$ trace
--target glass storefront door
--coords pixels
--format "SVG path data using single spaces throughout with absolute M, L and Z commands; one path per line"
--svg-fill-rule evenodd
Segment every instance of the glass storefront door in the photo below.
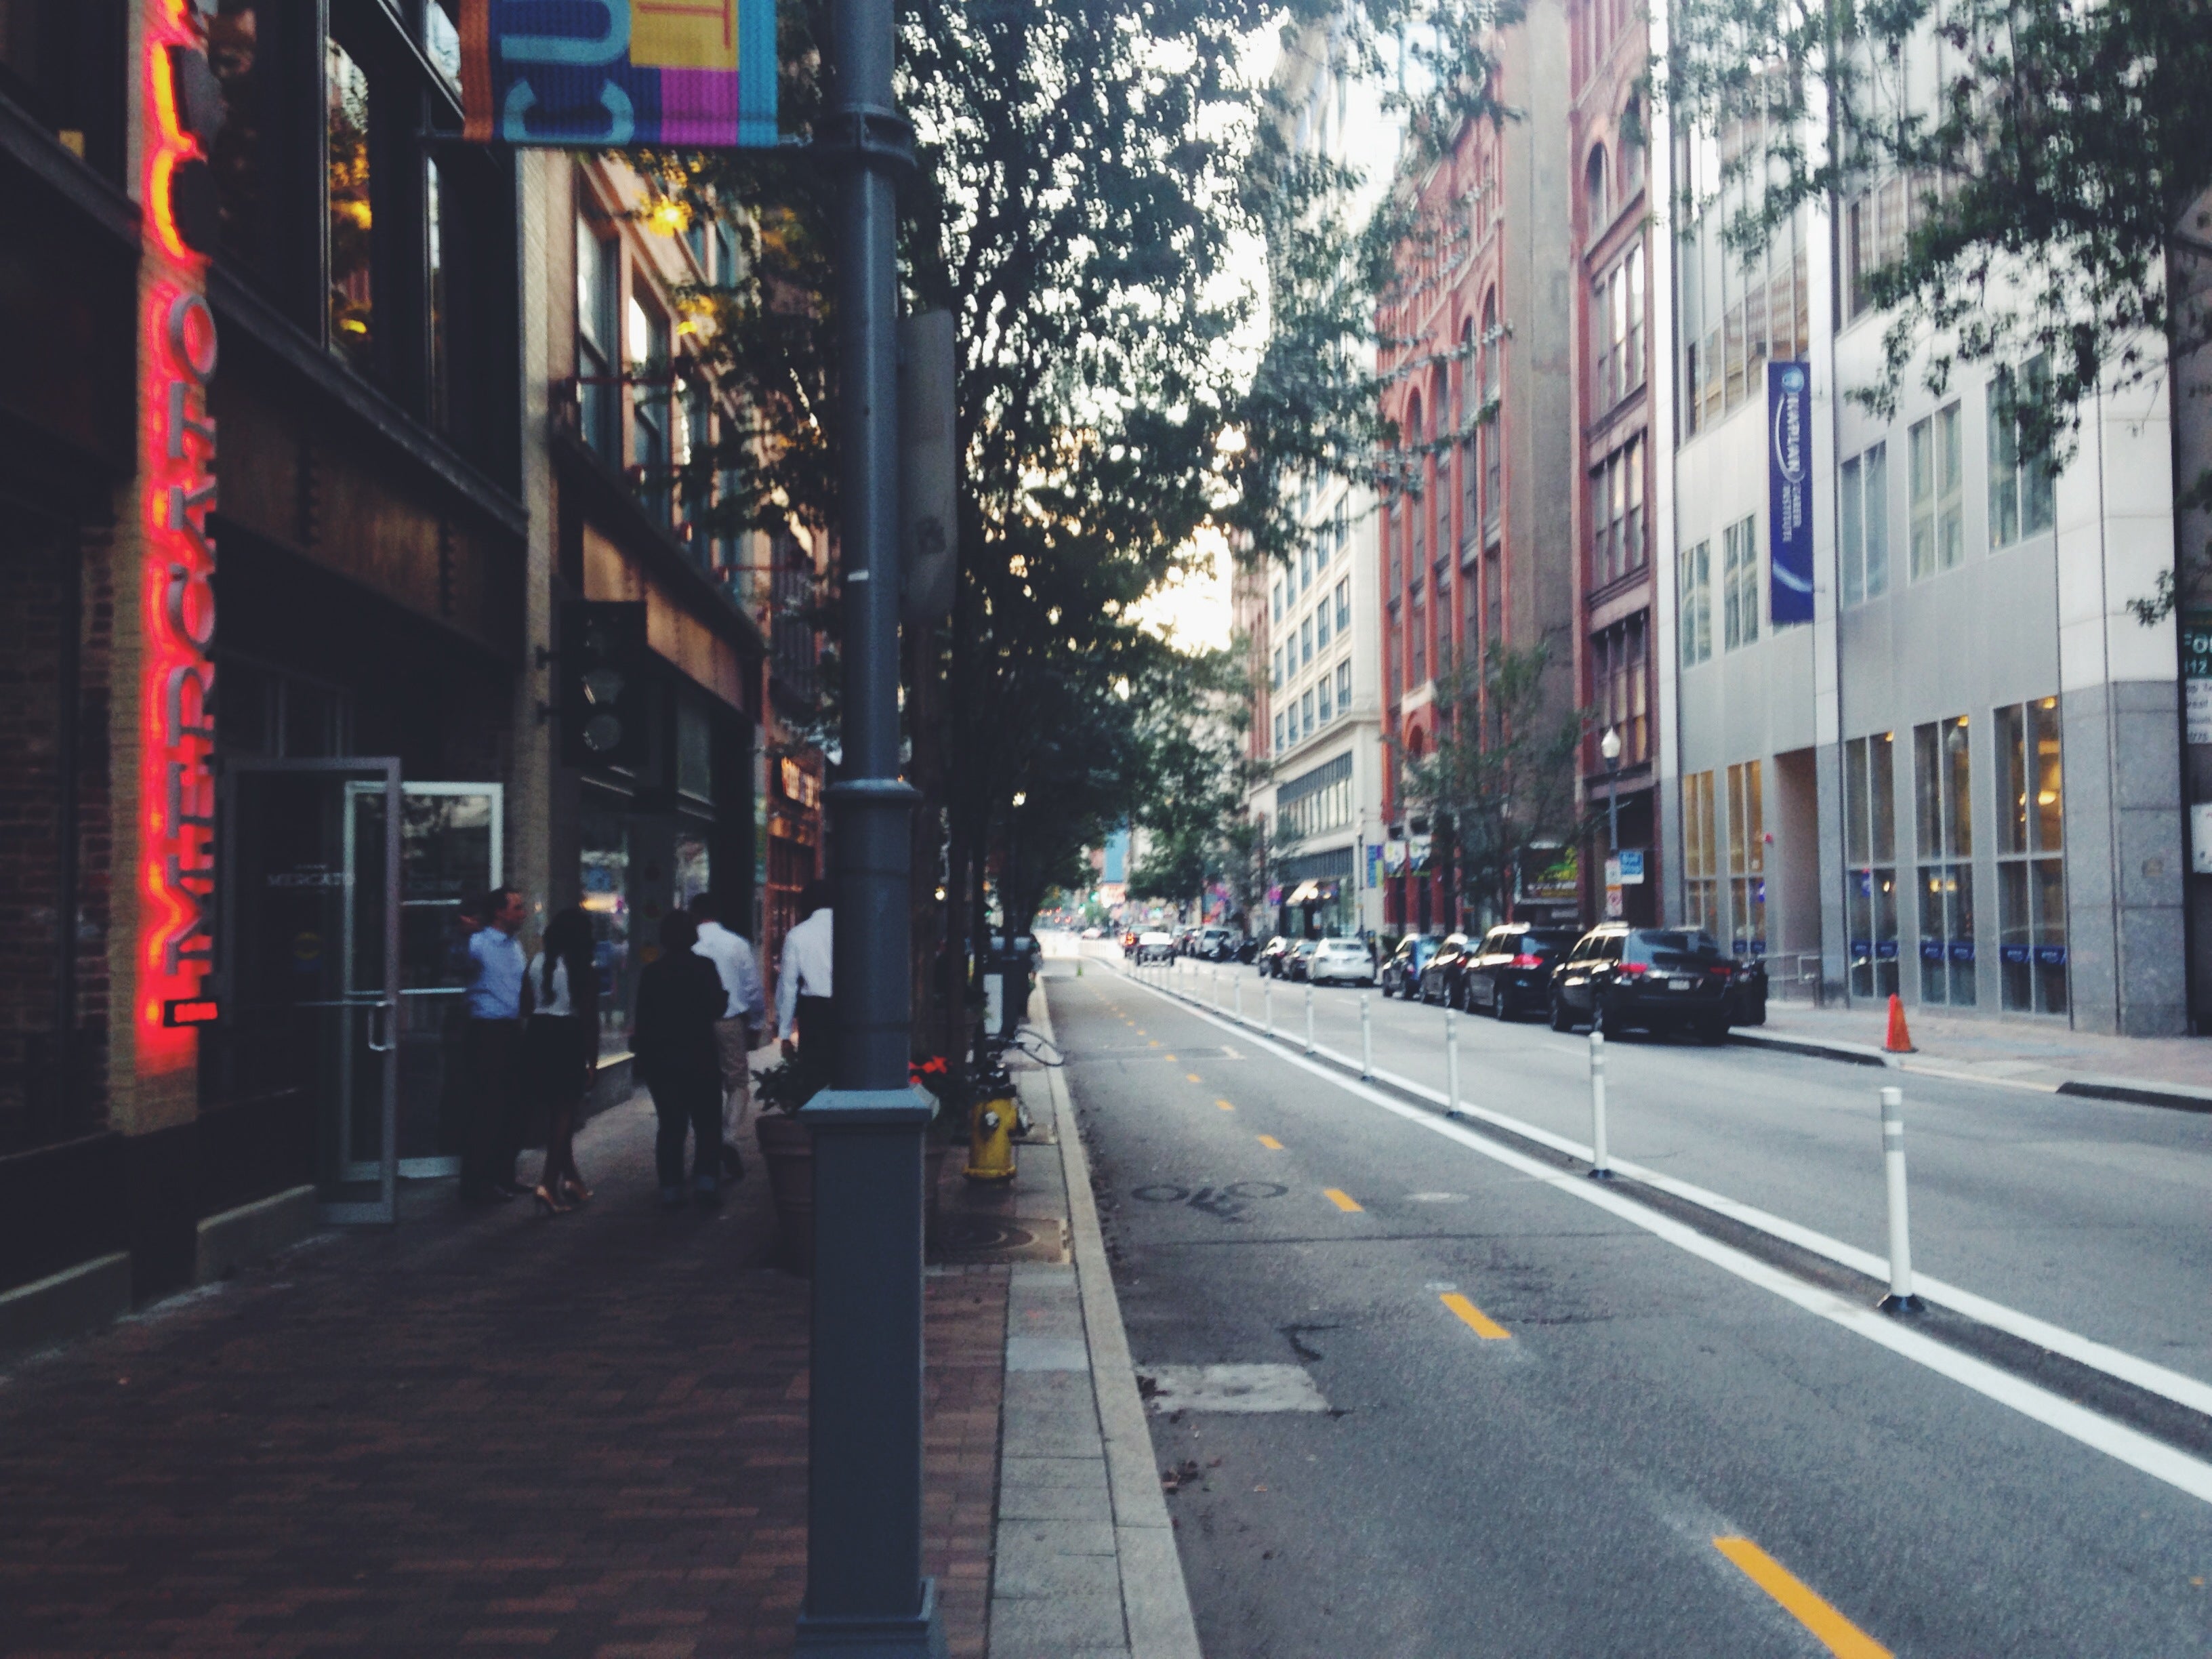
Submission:
M 400 980 L 398 1029 L 399 1175 L 412 1179 L 456 1174 L 465 1136 L 467 1073 L 463 1053 L 467 1022 L 468 934 L 459 921 L 463 902 L 481 897 L 502 880 L 503 786 L 496 783 L 406 782 L 401 791 Z
M 240 1095 L 294 1094 L 311 1131 L 314 1180 L 322 1218 L 327 1223 L 390 1223 L 395 1218 L 398 1168 L 398 1027 L 400 976 L 400 840 L 389 832 L 401 811 L 397 758 L 229 760 L 223 768 L 222 996 L 231 1088 Z

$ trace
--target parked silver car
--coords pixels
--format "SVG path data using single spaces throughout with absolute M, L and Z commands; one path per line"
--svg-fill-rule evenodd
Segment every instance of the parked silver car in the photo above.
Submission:
M 1307 976 L 1312 983 L 1348 983 L 1373 984 L 1376 976 L 1372 956 L 1366 944 L 1358 939 L 1331 937 L 1319 940 L 1308 963 Z

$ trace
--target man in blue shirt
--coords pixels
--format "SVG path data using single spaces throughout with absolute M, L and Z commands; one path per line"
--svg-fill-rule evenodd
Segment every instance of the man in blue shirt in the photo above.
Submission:
M 521 1137 L 516 1097 L 521 1051 L 520 1001 L 526 960 L 518 938 L 526 915 L 520 893 L 504 886 L 486 896 L 482 910 L 487 923 L 469 939 L 467 1055 L 471 1089 L 469 1124 L 459 1192 L 464 1203 L 501 1202 L 525 1191 L 513 1178 Z

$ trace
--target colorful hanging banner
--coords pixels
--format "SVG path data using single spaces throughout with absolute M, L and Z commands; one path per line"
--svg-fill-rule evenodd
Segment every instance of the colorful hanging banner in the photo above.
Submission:
M 474 142 L 562 148 L 746 148 L 777 144 L 775 0 L 462 0 L 461 27 L 466 137 Z
M 1811 501 L 1809 368 L 1804 362 L 1777 362 L 1768 363 L 1770 613 L 1775 628 L 1814 621 L 1814 556 Z

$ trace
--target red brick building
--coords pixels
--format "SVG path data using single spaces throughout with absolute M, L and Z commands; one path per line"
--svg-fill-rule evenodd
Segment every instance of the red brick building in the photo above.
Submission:
M 1659 498 L 1653 429 L 1654 246 L 1646 190 L 1645 124 L 1637 90 L 1649 58 L 1648 15 L 1637 0 L 1568 0 L 1566 11 L 1573 68 L 1569 118 L 1575 243 L 1576 466 L 1583 485 L 1575 496 L 1575 543 L 1581 565 L 1575 678 L 1581 703 L 1594 714 L 1581 759 L 1583 798 L 1601 817 L 1611 795 L 1617 806 L 1620 847 L 1644 853 L 1644 880 L 1620 888 L 1619 907 L 1631 921 L 1656 921 L 1659 890 L 1654 658 L 1657 592 L 1651 506 Z M 1607 827 L 1601 823 L 1580 858 L 1586 920 L 1607 914 Z M 1617 770 L 1606 764 L 1600 745 L 1609 730 L 1620 740 Z
M 1570 258 L 1567 110 L 1547 90 L 1566 83 L 1569 27 L 1559 0 L 1540 0 L 1496 41 L 1498 100 L 1525 112 L 1522 119 L 1466 125 L 1437 162 L 1400 182 L 1418 206 L 1417 228 L 1402 249 L 1398 289 L 1381 317 L 1386 411 L 1401 433 L 1406 489 L 1382 502 L 1383 696 L 1388 748 L 1385 927 L 1392 931 L 1448 932 L 1478 921 L 1444 860 L 1427 856 L 1434 828 L 1404 791 L 1404 764 L 1429 756 L 1479 678 L 1483 653 L 1499 641 L 1519 649 L 1549 641 L 1557 703 L 1571 700 L 1577 572 L 1574 538 L 1571 298 L 1558 276 Z

